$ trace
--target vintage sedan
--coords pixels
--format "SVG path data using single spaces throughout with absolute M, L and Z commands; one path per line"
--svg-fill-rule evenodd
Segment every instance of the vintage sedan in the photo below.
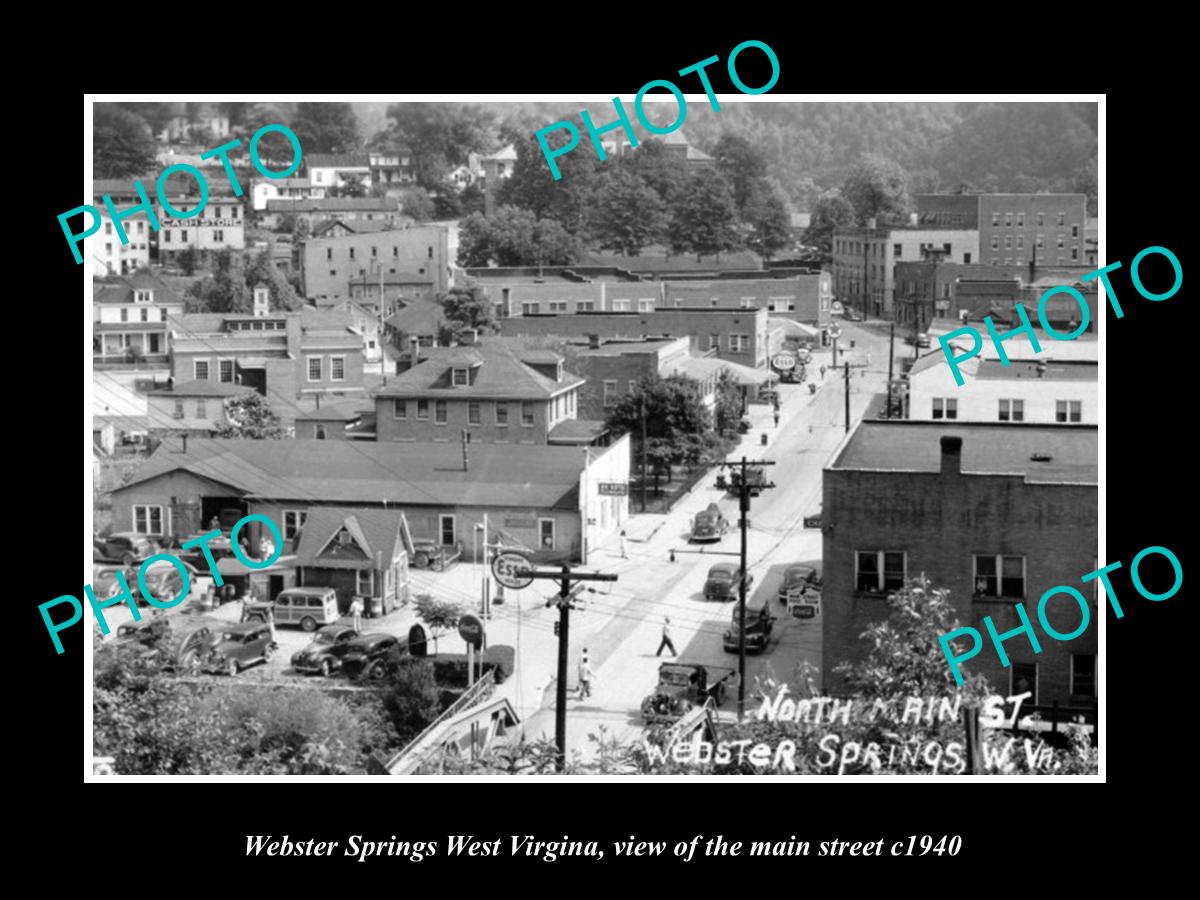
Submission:
M 212 645 L 201 665 L 203 671 L 213 673 L 225 673 L 234 677 L 243 668 L 259 661 L 268 662 L 278 645 L 272 640 L 271 626 L 258 623 L 247 623 L 226 626 L 213 636 Z
M 705 600 L 725 601 L 737 598 L 739 593 L 738 586 L 742 576 L 740 564 L 731 562 L 722 562 L 711 567 L 703 590 L 703 596 Z M 748 572 L 745 576 L 746 591 L 749 596 L 754 578 Z
M 311 644 L 291 656 L 291 666 L 297 671 L 309 673 L 318 672 L 326 678 L 341 667 L 343 657 L 351 647 L 358 634 L 351 626 L 333 624 L 322 627 L 315 634 Z
M 706 509 L 696 514 L 689 538 L 689 542 L 697 542 L 718 541 L 727 533 L 729 525 L 727 520 L 715 502 L 710 504 Z
M 388 674 L 392 666 L 407 651 L 407 645 L 394 635 L 383 633 L 368 633 L 351 640 L 342 658 L 341 672 L 352 679 L 361 679 L 380 680 Z
M 797 563 L 789 565 L 785 570 L 778 594 L 779 603 L 787 603 L 790 597 L 802 595 L 806 590 L 819 588 L 821 582 L 819 570 L 815 566 Z
M 133 532 L 116 532 L 105 537 L 93 536 L 94 559 L 98 561 L 119 562 L 127 566 L 133 566 L 157 552 L 155 547 L 145 535 Z

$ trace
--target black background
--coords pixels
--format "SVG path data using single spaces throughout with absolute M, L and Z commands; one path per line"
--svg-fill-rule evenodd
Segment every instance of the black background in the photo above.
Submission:
M 481 35 L 411 33 L 395 42 L 356 38 L 355 52 L 311 53 L 290 37 L 224 54 L 197 31 L 177 34 L 173 43 L 205 42 L 225 62 L 197 80 L 151 73 L 133 52 L 100 73 L 91 90 L 336 91 L 548 93 L 599 92 L 629 100 L 641 85 L 717 53 L 723 61 L 710 69 L 716 92 L 732 92 L 723 70 L 728 50 L 746 38 L 765 40 L 777 53 L 783 74 L 771 94 L 825 91 L 1086 91 L 1118 86 L 1107 98 L 1106 260 L 1126 263 L 1113 279 L 1126 316 L 1105 315 L 1107 395 L 1107 560 L 1126 563 L 1113 580 L 1127 615 L 1106 617 L 1107 785 L 1056 785 L 1039 778 L 1018 785 L 955 783 L 794 783 L 740 779 L 679 783 L 350 783 L 83 784 L 82 626 L 63 635 L 68 652 L 56 657 L 36 604 L 79 591 L 79 484 L 79 362 L 70 346 L 83 282 L 54 216 L 79 204 L 83 97 L 64 86 L 42 114 L 42 133 L 22 151 L 38 179 L 25 179 L 19 246 L 10 245 L 10 264 L 27 286 L 10 299 L 9 342 L 31 351 L 27 380 L 10 381 L 11 552 L 8 650 L 19 647 L 25 660 L 9 669 L 10 697 L 16 700 L 6 737 L 22 758 L 9 773 L 13 790 L 30 795 L 14 812 L 34 845 L 48 857 L 79 841 L 116 887 L 170 886 L 184 870 L 219 893 L 266 887 L 345 885 L 344 873 L 396 879 L 391 886 L 473 890 L 514 874 L 523 892 L 592 892 L 603 885 L 673 891 L 695 877 L 703 889 L 723 873 L 771 895 L 831 881 L 837 891 L 853 889 L 867 873 L 930 875 L 929 890 L 970 889 L 952 875 L 991 873 L 988 884 L 1074 887 L 1092 879 L 1110 856 L 1168 854 L 1155 812 L 1180 790 L 1192 763 L 1179 726 L 1191 718 L 1191 636 L 1183 619 L 1187 588 L 1161 604 L 1140 599 L 1128 581 L 1128 561 L 1148 544 L 1169 546 L 1189 571 L 1181 519 L 1189 495 L 1194 383 L 1184 364 L 1195 356 L 1184 318 L 1186 288 L 1161 304 L 1141 299 L 1128 281 L 1128 261 L 1146 245 L 1171 247 L 1187 270 L 1184 229 L 1192 205 L 1188 143 L 1177 132 L 1186 100 L 1170 75 L 1167 48 L 1123 30 L 1091 43 L 1065 22 L 1037 41 L 1015 45 L 942 26 L 863 39 L 853 21 L 762 29 L 737 17 L 702 38 L 630 26 L 620 38 L 585 34 L 575 25 L 542 37 L 511 37 L 516 24 L 478 25 Z M 347 835 L 445 842 L 446 834 L 585 840 L 680 840 L 722 834 L 729 840 L 906 840 L 909 834 L 963 835 L 959 857 L 905 858 L 624 860 L 464 860 L 440 854 L 425 861 L 245 858 L 247 833 L 343 841 Z M 750 50 L 738 60 L 746 84 L 765 82 Z M 1037 30 L 1012 8 L 1013 31 Z

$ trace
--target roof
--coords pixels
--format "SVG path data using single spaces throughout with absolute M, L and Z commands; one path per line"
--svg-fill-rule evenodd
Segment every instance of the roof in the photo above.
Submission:
M 467 348 L 422 348 L 422 355 L 428 354 L 427 358 L 394 379 L 376 396 L 385 397 L 414 397 L 480 399 L 544 399 L 585 381 L 581 378 L 564 372 L 562 381 L 557 382 L 535 370 L 522 360 L 526 354 L 503 344 L 480 344 Z M 467 361 L 468 354 L 471 360 L 477 358 L 482 362 L 473 371 L 471 385 L 454 387 L 451 382 L 451 370 L 456 367 L 465 368 L 475 364 Z
M 183 298 L 173 287 L 156 275 L 143 269 L 135 274 L 94 282 L 93 303 L 134 303 L 134 289 L 153 290 L 153 304 L 183 304 Z
M 1098 484 L 1098 428 L 1094 425 L 1011 423 L 951 423 L 940 421 L 889 420 L 863 420 L 851 435 L 836 458 L 827 468 L 835 471 L 858 470 L 885 472 L 916 472 L 937 473 L 941 471 L 941 437 L 948 436 L 962 437 L 962 472 L 968 474 L 995 474 L 1024 475 L 1026 483 L 1067 483 L 1093 485 Z M 1050 456 L 1048 461 L 1033 461 L 1034 454 Z
M 231 397 L 250 391 L 251 387 L 206 380 L 193 380 L 176 384 L 172 387 L 155 390 L 148 392 L 147 396 L 204 397 Z
M 267 200 L 266 211 L 270 213 L 359 211 L 376 212 L 399 212 L 399 201 L 393 198 L 356 197 L 337 197 L 335 198 L 271 198 Z
M 550 444 L 572 444 L 576 445 L 589 444 L 609 430 L 606 423 L 602 421 L 579 419 L 567 419 L 554 426 L 549 433 L 548 440 Z
M 1096 381 L 1098 377 L 1098 362 L 1083 360 L 1041 360 L 1035 359 L 1011 360 L 1009 366 L 1003 366 L 998 359 L 985 359 L 980 363 L 976 377 L 983 379 L 1004 380 L 1020 379 L 1054 381 Z
M 312 507 L 308 511 L 296 552 L 298 565 L 340 568 L 360 568 L 364 561 L 357 559 L 320 558 L 321 553 L 343 525 L 366 553 L 373 567 L 387 568 L 391 565 L 403 515 L 401 511 L 339 507 Z M 382 562 L 376 555 L 382 554 Z
M 369 153 L 330 154 L 314 153 L 305 156 L 305 163 L 308 170 L 315 168 L 370 168 L 370 163 Z
M 434 301 L 417 299 L 406 302 L 404 306 L 385 320 L 385 324 L 405 334 L 418 335 L 436 335 L 440 327 L 446 323 L 442 307 Z
M 481 159 L 487 160 L 506 161 L 515 161 L 517 158 L 517 154 L 513 145 L 509 144 L 495 153 L 482 156 Z
M 324 236 L 326 232 L 340 226 L 353 233 L 373 233 L 393 229 L 393 224 L 385 221 L 354 219 L 349 220 L 333 219 L 324 222 L 313 231 L 312 236 L 317 237 Z
M 349 422 L 362 418 L 364 412 L 361 408 L 361 401 L 345 401 L 347 402 L 329 404 L 304 412 L 297 412 L 295 418 L 297 422 L 306 421 Z
M 436 506 L 471 505 L 483 506 L 578 509 L 578 483 L 584 459 L 576 447 L 470 444 L 468 471 L 463 472 L 458 447 L 441 443 L 407 443 L 312 440 L 189 439 L 185 454 L 179 440 L 169 439 L 140 467 L 130 481 L 114 490 L 114 494 L 171 472 L 184 471 L 228 486 L 240 494 L 252 498 L 377 506 L 385 504 Z

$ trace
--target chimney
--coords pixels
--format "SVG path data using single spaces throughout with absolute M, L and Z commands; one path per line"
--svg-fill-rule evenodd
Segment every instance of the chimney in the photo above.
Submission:
M 419 340 L 415 335 L 409 338 L 410 348 L 410 353 L 411 365 L 414 366 L 419 362 L 419 351 L 420 349 Z
M 909 214 L 909 225 L 915 226 L 919 224 L 918 217 L 917 213 L 914 212 Z
M 961 473 L 962 438 L 954 436 L 944 436 L 940 438 L 941 448 L 941 471 L 942 475 Z
M 588 349 L 599 349 L 601 345 L 600 340 L 600 334 L 587 334 L 588 342 Z
M 867 228 L 872 231 L 876 230 L 877 226 L 877 218 L 873 216 L 867 219 Z

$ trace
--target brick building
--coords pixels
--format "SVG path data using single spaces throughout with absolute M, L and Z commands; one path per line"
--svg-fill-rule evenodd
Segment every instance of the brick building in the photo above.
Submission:
M 663 293 L 659 306 L 665 308 L 766 308 L 772 316 L 789 319 L 818 327 L 826 327 L 830 320 L 832 296 L 832 275 L 826 271 L 783 278 L 696 280 L 667 280 L 663 282 Z
M 963 194 L 919 194 L 915 198 L 918 223 L 922 226 L 977 229 L 979 234 L 977 261 L 995 265 L 1022 265 L 1036 256 L 1038 263 L 1062 266 L 1086 264 L 1086 194 Z
M 1098 428 L 1087 425 L 981 424 L 865 419 L 845 440 L 823 472 L 823 679 L 825 691 L 837 693 L 836 664 L 861 660 L 869 648 L 860 636 L 870 624 L 887 618 L 886 593 L 901 586 L 905 578 L 925 574 L 934 586 L 948 589 L 960 622 L 986 633 L 982 618 L 990 615 L 999 634 L 1021 625 L 1013 605 L 1022 600 L 1037 631 L 1042 653 L 1035 654 L 1026 635 L 1014 637 L 1004 645 L 1013 665 L 1004 669 L 989 642 L 963 669 L 985 675 L 996 693 L 1033 690 L 1032 706 L 1095 707 L 1098 596 L 1079 579 L 1097 568 Z M 1047 638 L 1037 623 L 1036 606 L 1045 591 L 1059 585 L 1073 585 L 1091 600 L 1091 625 L 1081 637 L 1066 643 Z M 1047 606 L 1047 619 L 1060 634 L 1074 631 L 1081 618 L 1076 605 L 1060 597 Z
M 225 401 L 250 389 L 235 384 L 195 380 L 177 383 L 147 393 L 147 403 L 151 433 L 159 437 L 169 434 L 187 434 L 199 437 L 212 437 L 216 429 L 227 424 L 228 420 L 225 410 Z
M 302 242 L 298 251 L 303 295 L 320 307 L 330 306 L 341 300 L 350 298 L 350 284 L 355 280 L 377 283 L 382 271 L 387 294 L 386 278 L 403 273 L 426 280 L 429 297 L 447 290 L 449 282 L 447 229 L 443 226 L 423 226 L 372 233 L 354 234 L 309 239 Z

